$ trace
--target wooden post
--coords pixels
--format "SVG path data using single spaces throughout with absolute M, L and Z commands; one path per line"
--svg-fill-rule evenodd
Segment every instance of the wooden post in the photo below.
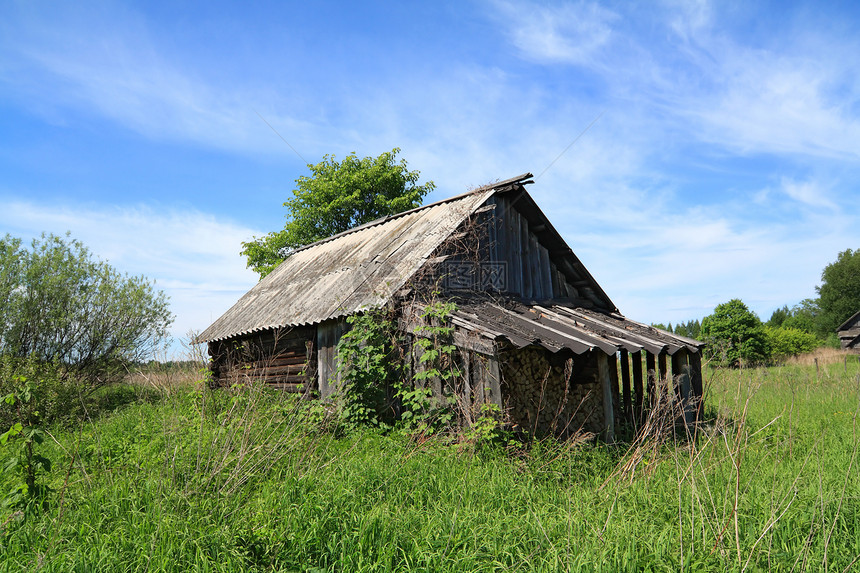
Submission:
M 668 381 L 667 354 L 664 350 L 658 356 L 659 379 L 661 382 L 660 386 L 662 392 L 666 392 L 668 387 Z
M 682 365 L 686 362 L 683 355 L 683 350 L 678 350 L 675 354 L 670 356 L 672 373 L 672 386 L 675 402 L 682 398 L 681 393 L 679 390 Z
M 628 420 L 632 422 L 633 415 L 632 410 L 631 396 L 630 377 L 628 351 L 622 349 L 620 352 L 621 376 L 622 380 L 622 403 L 625 416 Z
M 487 402 L 486 389 L 488 387 L 487 380 L 487 375 L 488 359 L 487 355 L 475 353 L 471 368 L 471 375 L 474 398 L 474 403 L 481 405 Z
M 647 386 L 647 390 L 649 398 L 649 408 L 653 408 L 656 404 L 655 398 L 657 394 L 656 391 L 657 376 L 656 369 L 656 359 L 655 355 L 646 351 Z
M 634 419 L 637 424 L 641 421 L 644 399 L 644 391 L 642 365 L 642 352 L 639 351 L 632 354 L 633 376 L 633 382 L 635 398 L 634 401 Z
M 696 403 L 695 423 L 702 421 L 704 404 L 703 397 L 703 385 L 701 359 L 701 352 L 690 353 L 689 358 L 691 370 L 690 374 L 691 378 L 691 394 Z
M 817 356 L 814 360 L 816 371 L 816 379 L 818 382 L 820 375 L 819 366 L 819 362 Z
M 501 408 L 503 407 L 503 401 L 501 393 L 501 378 L 499 362 L 496 356 L 490 356 L 488 360 L 486 372 L 488 377 L 489 401 L 497 405 Z
M 603 391 L 604 421 L 604 441 L 608 444 L 614 443 L 614 412 L 612 398 L 612 383 L 609 365 L 609 357 L 601 351 L 596 351 L 598 356 L 598 376 L 601 382 Z
M 464 416 L 466 424 L 471 427 L 473 423 L 472 416 L 472 393 L 471 389 L 472 385 L 471 380 L 472 371 L 471 366 L 473 359 L 473 351 L 467 350 L 461 353 L 463 365 L 463 384 L 462 388 L 464 412 Z
M 695 432 L 694 428 L 697 416 L 697 409 L 691 398 L 691 377 L 692 368 L 690 364 L 686 364 L 682 366 L 682 372 L 680 380 L 680 385 L 682 390 L 682 394 L 684 418 L 684 425 L 688 432 Z
M 335 321 L 321 323 L 317 327 L 316 337 L 317 349 L 317 381 L 320 398 L 327 399 L 337 391 L 339 378 L 337 359 L 337 346 L 344 329 Z
M 617 356 L 614 354 L 609 357 L 608 362 L 612 387 L 613 405 L 621 405 L 621 400 L 619 378 Z
M 693 422 L 695 417 L 691 401 L 691 377 L 690 375 L 691 369 L 688 363 L 688 353 L 686 349 L 679 349 L 672 357 L 672 367 L 675 398 L 683 412 L 681 421 L 688 428 Z

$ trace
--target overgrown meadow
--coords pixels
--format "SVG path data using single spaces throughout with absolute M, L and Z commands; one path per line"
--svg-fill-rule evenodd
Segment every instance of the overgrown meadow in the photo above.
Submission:
M 0 571 L 644 571 L 860 571 L 860 482 L 857 415 L 860 410 L 860 367 L 852 360 L 747 370 L 706 370 L 708 421 L 695 442 L 682 438 L 609 446 L 584 441 L 515 443 L 445 436 L 421 437 L 400 432 L 343 431 L 323 408 L 256 387 L 211 392 L 192 375 L 141 375 L 129 384 L 101 389 L 87 404 L 85 421 L 50 425 L 39 451 L 53 463 L 38 479 L 50 488 L 42 503 L 0 512 Z M 17 474 L 8 468 L 0 479 L 0 495 L 16 486 Z M 14 454 L 12 440 L 0 449 L 0 459 Z

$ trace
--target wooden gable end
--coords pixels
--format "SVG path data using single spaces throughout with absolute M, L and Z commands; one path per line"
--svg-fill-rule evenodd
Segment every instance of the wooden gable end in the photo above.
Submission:
M 433 275 L 445 292 L 452 293 L 457 291 L 488 292 L 511 296 L 527 301 L 567 300 L 584 307 L 609 312 L 618 310 L 521 185 L 508 192 L 493 194 L 436 253 Z

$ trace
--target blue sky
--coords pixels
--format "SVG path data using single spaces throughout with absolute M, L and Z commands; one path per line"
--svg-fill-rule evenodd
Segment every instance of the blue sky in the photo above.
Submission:
M 206 327 L 257 281 L 239 254 L 241 242 L 282 227 L 292 182 L 326 154 L 372 156 L 393 148 L 437 188 L 429 202 L 461 193 L 469 188 L 529 171 L 539 176 L 529 191 L 623 313 L 642 322 L 674 322 L 706 316 L 719 303 L 739 296 L 765 320 L 775 308 L 814 296 L 822 268 L 844 249 L 860 247 L 860 17 L 851 3 L 655 2 L 651 3 L 531 2 L 489 0 L 469 2 L 140 2 L 4 2 L 0 8 L 0 232 L 27 238 L 46 232 L 70 232 L 121 271 L 149 276 L 171 297 L 177 337 Z M 297 154 L 270 129 L 261 116 L 287 140 Z M 558 157 L 593 122 L 580 139 Z

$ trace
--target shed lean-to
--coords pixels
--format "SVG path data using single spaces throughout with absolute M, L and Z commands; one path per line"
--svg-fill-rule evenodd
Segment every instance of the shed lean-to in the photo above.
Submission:
M 631 321 L 623 316 L 526 191 L 532 175 L 524 174 L 453 198 L 374 221 L 297 250 L 195 339 L 208 344 L 214 385 L 231 384 L 239 377 L 257 377 L 286 390 L 327 399 L 339 386 L 335 347 L 347 328 L 345 317 L 384 306 L 393 312 L 404 335 L 411 341 L 421 334 L 423 304 L 432 299 L 451 300 L 458 304 L 451 320 L 463 379 L 455 386 L 434 382 L 434 394 L 457 393 L 459 403 L 466 405 L 465 422 L 486 402 L 499 404 L 511 424 L 529 432 L 562 435 L 588 430 L 611 442 L 619 424 L 635 424 L 659 394 L 670 395 L 684 407 L 684 422 L 693 423 L 700 415 L 702 390 L 700 353 L 703 343 Z

